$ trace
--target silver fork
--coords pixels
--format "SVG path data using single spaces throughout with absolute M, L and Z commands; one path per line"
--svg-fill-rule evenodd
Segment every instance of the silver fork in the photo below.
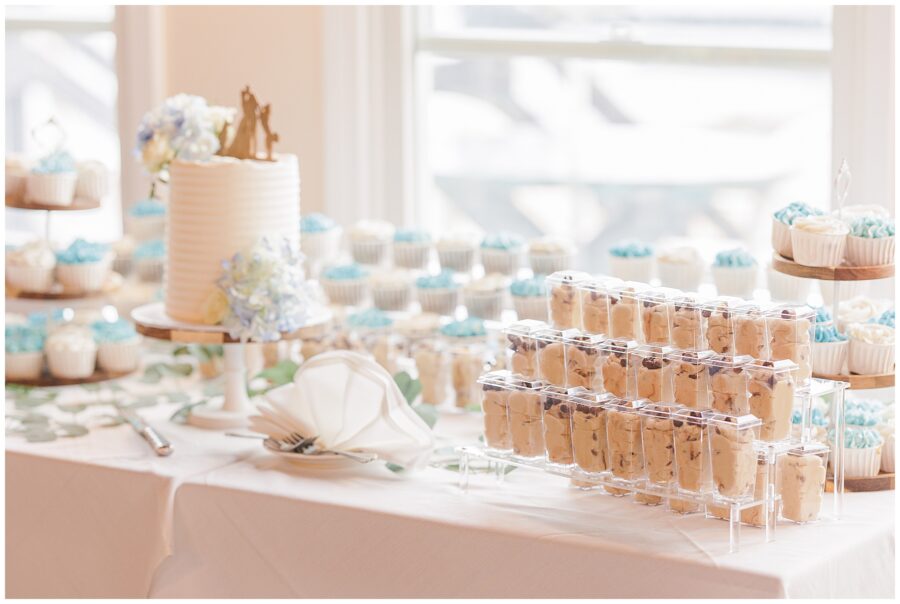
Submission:
M 227 436 L 246 438 L 257 438 L 273 445 L 266 445 L 283 452 L 290 452 L 309 455 L 319 455 L 327 453 L 333 453 L 364 464 L 369 463 L 377 459 L 377 454 L 355 453 L 346 451 L 317 448 L 315 442 L 319 436 L 305 437 L 295 432 L 280 440 L 263 435 L 234 433 L 226 433 Z

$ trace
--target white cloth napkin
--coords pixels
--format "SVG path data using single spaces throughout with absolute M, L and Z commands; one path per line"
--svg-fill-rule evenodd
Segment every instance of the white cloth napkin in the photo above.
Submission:
M 376 453 L 380 459 L 411 469 L 426 465 L 435 442 L 430 429 L 408 404 L 390 374 L 372 360 L 358 353 L 346 351 L 334 351 L 317 355 L 304 363 L 296 373 L 293 382 L 272 390 L 265 395 L 266 402 L 258 405 L 259 415 L 250 417 L 250 429 L 280 440 L 294 431 L 304 436 L 318 435 L 317 446 L 336 450 L 355 450 Z

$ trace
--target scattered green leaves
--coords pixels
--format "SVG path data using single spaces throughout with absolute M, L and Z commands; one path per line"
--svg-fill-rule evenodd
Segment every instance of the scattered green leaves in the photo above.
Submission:
M 193 408 L 205 404 L 207 400 L 202 400 L 200 401 L 191 403 L 187 403 L 183 405 L 170 416 L 170 421 L 177 423 L 186 423 L 188 418 L 192 412 Z
M 172 363 L 158 362 L 148 365 L 145 369 L 144 373 L 140 380 L 145 383 L 153 384 L 158 383 L 165 377 L 187 377 L 193 372 L 194 368 L 190 363 Z
M 176 347 L 173 352 L 173 356 L 182 356 L 186 355 L 195 357 L 201 362 L 207 362 L 215 358 L 224 356 L 224 349 L 222 345 L 213 345 L 191 344 Z
M 87 427 L 83 425 L 74 423 L 58 423 L 57 426 L 61 432 L 60 436 L 65 437 L 74 437 L 83 436 L 89 433 L 89 431 Z
M 299 367 L 296 363 L 286 358 L 273 366 L 265 369 L 260 372 L 250 380 L 250 382 L 264 380 L 265 386 L 258 388 L 248 388 L 248 393 L 251 397 L 260 395 L 272 389 L 292 382 L 293 378 Z
M 412 410 L 416 412 L 419 417 L 427 424 L 429 428 L 433 429 L 439 417 L 439 413 L 436 407 L 430 404 L 420 403 L 421 404 L 411 406 Z
M 398 373 L 393 376 L 394 380 L 407 402 L 412 405 L 416 399 L 422 392 L 422 383 L 417 379 L 413 379 L 407 372 L 403 371 Z

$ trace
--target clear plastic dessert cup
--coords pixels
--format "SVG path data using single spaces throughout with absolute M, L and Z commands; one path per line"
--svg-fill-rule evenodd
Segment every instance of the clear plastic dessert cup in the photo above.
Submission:
M 748 355 L 756 359 L 769 359 L 768 333 L 766 315 L 769 309 L 766 305 L 751 302 L 736 306 L 734 310 L 734 331 L 735 355 Z
M 644 291 L 639 294 L 641 326 L 641 343 L 663 346 L 669 346 L 672 342 L 672 337 L 674 318 L 674 300 L 682 292 L 669 288 L 652 288 Z
M 609 395 L 596 393 L 583 388 L 569 389 L 569 399 L 572 409 L 572 435 L 575 465 L 585 473 L 594 474 L 600 474 L 609 471 L 608 457 L 606 406 L 615 399 Z
M 566 389 L 554 386 L 548 386 L 541 391 L 541 398 L 543 409 L 543 425 L 545 449 L 545 458 L 548 464 L 559 466 L 571 466 L 574 462 L 574 452 L 572 438 L 571 407 Z
M 601 362 L 603 387 L 604 391 L 619 398 L 633 398 L 632 394 L 636 389 L 633 373 L 631 369 L 632 352 L 638 345 L 635 341 L 611 339 L 603 342 L 601 349 Z
M 682 293 L 672 297 L 672 315 L 671 344 L 674 348 L 693 351 L 698 350 L 704 350 L 708 347 L 704 330 L 705 324 L 703 313 L 703 305 L 709 300 L 693 293 Z
M 481 405 L 481 390 L 478 386 L 477 380 L 484 370 L 489 356 L 489 352 L 486 340 L 482 338 L 447 338 L 451 372 L 451 381 L 455 396 L 455 407 L 462 409 L 470 409 Z
M 597 392 L 603 392 L 602 365 L 602 348 L 605 341 L 601 335 L 591 335 L 574 329 L 565 331 L 563 335 L 565 346 L 565 358 L 567 375 L 566 380 L 566 388 L 584 388 Z
M 562 388 L 566 387 L 567 372 L 565 352 L 564 333 L 561 329 L 546 328 L 534 331 L 534 336 L 537 346 L 537 363 L 540 378 L 549 384 Z
M 674 436 L 674 419 L 677 412 L 682 409 L 679 405 L 671 403 L 646 404 L 640 410 L 642 434 L 643 457 L 648 487 L 663 493 L 671 492 L 675 489 L 676 479 L 675 443 Z
M 814 338 L 815 310 L 805 305 L 780 305 L 766 311 L 766 319 L 769 344 L 769 359 L 774 360 L 790 359 L 797 364 L 794 377 L 796 386 L 802 388 L 808 386 L 812 373 L 811 357 L 812 343 Z
M 633 372 L 632 380 L 635 387 L 632 391 L 634 397 L 648 400 L 655 403 L 673 402 L 674 398 L 672 390 L 671 371 L 671 363 L 666 359 L 666 355 L 673 352 L 673 348 L 648 345 L 635 347 L 631 353 L 631 368 Z
M 793 376 L 797 368 L 796 364 L 791 360 L 771 361 L 761 361 L 757 360 L 746 365 L 747 381 L 749 397 L 749 412 L 763 421 L 759 433 L 759 439 L 766 441 L 781 441 L 790 437 L 792 412 L 794 404 L 795 389 Z
M 827 465 L 830 447 L 819 443 L 804 443 L 790 449 L 778 457 L 777 490 L 781 497 L 781 518 L 792 522 L 801 523 L 811 522 L 818 519 L 825 490 Z
M 586 332 L 594 334 L 610 334 L 609 316 L 610 308 L 609 289 L 622 284 L 621 280 L 611 277 L 601 277 L 585 280 L 577 286 L 580 300 L 581 326 Z
M 710 349 L 719 354 L 734 354 L 735 347 L 734 308 L 743 303 L 742 299 L 725 296 L 720 296 L 707 301 L 702 305 L 702 315 L 705 320 L 706 348 Z
M 671 382 L 672 400 L 689 408 L 696 409 L 708 409 L 710 405 L 709 378 L 709 368 L 705 361 L 716 354 L 711 351 L 703 351 L 697 352 L 691 351 L 673 350 L 666 353 L 665 358 L 669 371 L 669 378 Z
M 591 278 L 586 272 L 566 270 L 555 272 L 547 277 L 548 295 L 547 299 L 548 309 L 548 315 L 552 326 L 559 329 L 581 328 L 578 288 L 579 284 Z
M 739 415 L 713 414 L 708 421 L 708 432 L 714 492 L 719 499 L 731 503 L 741 503 L 753 500 L 757 471 L 757 453 L 754 447 L 761 421 L 753 415 Z
M 624 486 L 634 486 L 645 477 L 640 412 L 646 401 L 628 401 L 617 399 L 610 402 L 607 407 L 607 437 L 609 456 L 609 467 L 615 482 L 619 482 Z
M 703 495 L 712 491 L 712 465 L 710 459 L 708 421 L 715 413 L 711 411 L 681 408 L 673 413 L 675 461 L 677 490 L 682 493 L 693 495 Z
M 635 282 L 626 282 L 609 288 L 609 327 L 608 336 L 615 338 L 621 338 L 640 341 L 641 337 L 640 304 L 639 295 L 649 288 L 646 284 Z
M 536 333 L 547 328 L 546 323 L 533 320 L 522 320 L 509 325 L 503 332 L 507 340 L 506 357 L 507 365 L 513 373 L 527 379 L 538 379 L 539 375 L 538 360 L 538 343 L 535 337 Z
M 509 398 L 513 390 L 509 383 L 509 371 L 493 371 L 483 375 L 477 380 L 482 389 L 483 435 L 485 445 L 488 449 L 501 452 L 508 452 L 512 450 L 512 445 L 509 416 Z
M 709 396 L 711 408 L 721 413 L 738 416 L 749 413 L 748 375 L 745 370 L 747 365 L 752 362 L 752 358 L 748 356 L 731 357 L 724 355 L 715 355 L 704 359 L 709 375 Z
M 541 392 L 545 386 L 545 382 L 538 380 L 531 380 L 512 375 L 507 382 L 511 388 L 508 400 L 508 410 L 511 446 L 513 455 L 527 459 L 542 458 L 545 454 L 545 446 L 543 430 L 543 404 Z
M 437 406 L 444 404 L 450 397 L 450 358 L 447 344 L 441 338 L 435 337 L 421 339 L 412 346 L 412 356 L 416 366 L 419 379 L 422 385 L 422 403 Z

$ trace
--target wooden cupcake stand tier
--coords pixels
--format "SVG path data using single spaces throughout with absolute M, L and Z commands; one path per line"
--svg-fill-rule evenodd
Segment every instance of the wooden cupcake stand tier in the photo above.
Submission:
M 111 271 L 106 283 L 100 290 L 87 292 L 77 291 L 66 291 L 61 284 L 56 283 L 50 291 L 46 292 L 37 292 L 20 290 L 6 283 L 6 298 L 34 300 L 76 300 L 98 298 L 104 298 L 118 291 L 122 286 L 124 279 L 121 274 Z
M 50 212 L 57 211 L 80 211 L 96 209 L 100 207 L 100 202 L 96 200 L 91 200 L 78 198 L 74 200 L 72 204 L 66 205 L 49 205 L 8 198 L 6 200 L 6 207 L 25 210 L 37 210 Z
M 97 369 L 92 375 L 84 378 L 62 378 L 56 377 L 46 372 L 36 379 L 6 379 L 6 384 L 12 384 L 24 386 L 39 387 L 53 387 L 77 385 L 84 384 L 101 382 L 125 377 L 132 374 L 132 371 L 122 372 L 114 372 Z
M 147 337 L 184 344 L 222 344 L 224 349 L 224 366 L 225 384 L 224 395 L 210 405 L 193 408 L 187 422 L 199 428 L 219 430 L 246 426 L 248 416 L 252 408 L 247 392 L 246 373 L 244 357 L 244 342 L 231 338 L 222 326 L 195 324 L 175 320 L 167 315 L 162 301 L 137 307 L 131 314 L 137 331 Z M 283 340 L 302 339 L 317 336 L 331 320 L 331 311 L 324 310 L 308 318 L 300 329 L 281 335 Z

